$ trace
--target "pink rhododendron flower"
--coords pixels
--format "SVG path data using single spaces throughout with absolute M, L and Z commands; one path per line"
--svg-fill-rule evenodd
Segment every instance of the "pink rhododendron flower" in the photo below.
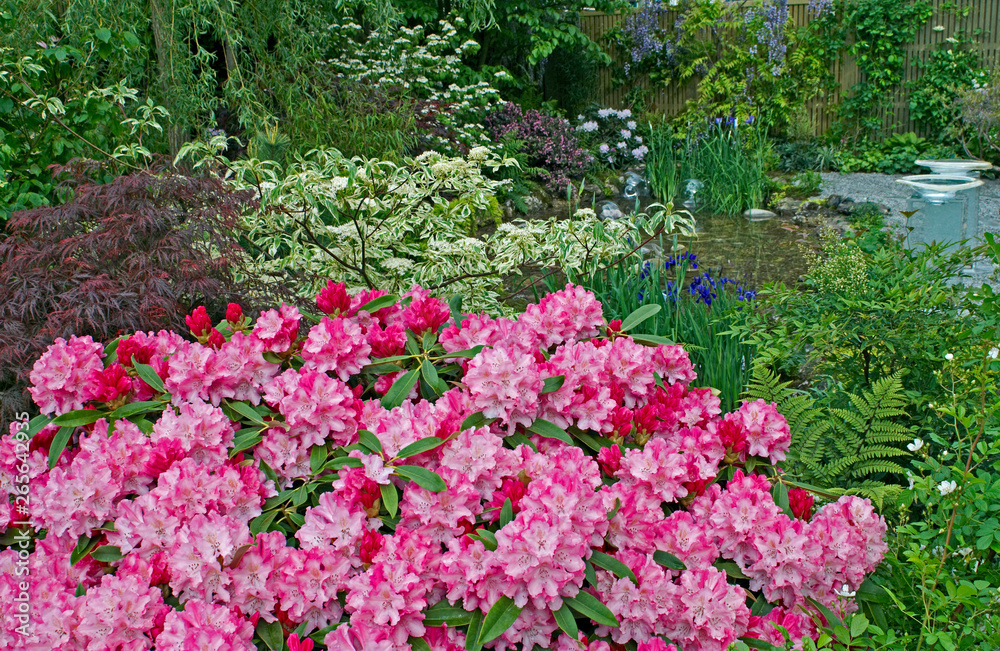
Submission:
M 67 341 L 60 336 L 35 363 L 28 377 L 33 385 L 29 389 L 33 399 L 43 414 L 60 414 L 81 408 L 91 398 L 90 379 L 92 373 L 103 372 L 104 368 L 102 361 L 103 347 L 89 336 L 79 337 L 73 336 Z
M 165 619 L 162 632 L 156 638 L 156 651 L 253 651 L 255 647 L 252 642 L 253 628 L 249 621 L 234 614 L 229 608 L 196 599 L 192 599 L 186 603 L 183 611 L 170 610 Z
M 484 351 L 470 362 L 465 379 L 475 406 L 489 418 L 498 418 L 508 425 L 524 424 L 528 425 L 533 421 L 537 410 L 539 394 L 542 388 L 542 381 L 531 356 L 525 353 L 509 353 L 501 349 L 490 349 Z
M 790 508 L 794 516 L 802 520 L 809 521 L 812 516 L 814 502 L 814 498 L 808 491 L 798 488 L 791 488 L 789 491 L 789 502 Z
M 283 304 L 279 309 L 262 312 L 255 325 L 252 335 L 261 341 L 267 350 L 276 353 L 282 353 L 288 350 L 298 337 L 299 323 L 301 316 L 297 308 Z
M 350 376 L 359 373 L 362 367 L 371 361 L 369 355 L 371 348 L 362 336 L 361 328 L 354 322 L 341 318 L 331 319 L 324 316 L 318 325 L 312 328 L 303 346 L 302 355 L 306 367 L 323 372 L 332 371 L 343 381 L 349 380 Z
M 774 404 L 759 400 L 742 404 L 737 414 L 742 418 L 742 423 L 746 432 L 747 454 L 768 458 L 773 464 L 785 459 L 785 454 L 789 448 L 791 441 L 791 434 L 786 420 L 778 413 Z
M 336 316 L 347 314 L 350 310 L 352 297 L 346 292 L 346 287 L 344 283 L 335 283 L 330 279 L 325 287 L 316 297 L 316 302 L 317 306 L 320 311 L 329 315 Z
M 90 384 L 89 391 L 92 400 L 105 403 L 115 402 L 120 397 L 128 394 L 132 389 L 132 384 L 126 373 L 125 369 L 119 364 L 115 363 L 105 369 L 93 371 L 89 378 Z
M 243 311 L 241 306 L 236 303 L 228 303 L 225 318 L 226 322 L 234 329 L 237 328 L 243 319 Z
M 193 335 L 197 338 L 208 335 L 209 331 L 213 329 L 213 324 L 204 306 L 199 306 L 189 315 L 185 317 L 185 321 Z
M 327 315 L 300 341 L 298 311 L 288 306 L 263 312 L 251 331 L 238 305 L 227 310 L 229 342 L 200 309 L 189 318 L 198 343 L 166 331 L 126 335 L 118 344 L 119 361 L 103 366 L 103 346 L 87 337 L 57 340 L 32 369 L 32 395 L 45 415 L 86 408 L 101 419 L 71 430 L 45 423 L 29 441 L 23 419 L 0 438 L 0 527 L 29 525 L 35 532 L 34 551 L 0 550 L 0 648 L 95 650 L 251 650 L 256 626 L 280 627 L 291 651 L 311 651 L 315 632 L 328 628 L 323 644 L 332 651 L 405 651 L 417 637 L 434 651 L 458 651 L 466 646 L 465 627 L 431 625 L 425 611 L 439 601 L 484 615 L 503 597 L 521 608 L 509 628 L 484 648 L 519 651 L 535 647 L 560 651 L 721 651 L 744 635 L 783 645 L 775 624 L 787 629 L 796 648 L 819 634 L 807 614 L 811 598 L 844 615 L 857 607 L 850 597 L 886 554 L 885 523 L 868 501 L 851 495 L 820 506 L 805 491 L 789 490 L 790 518 L 771 497 L 781 472 L 766 466 L 783 460 L 791 443 L 787 424 L 773 405 L 755 400 L 724 416 L 713 390 L 689 386 L 696 376 L 681 346 L 643 346 L 606 321 L 593 294 L 572 285 L 549 295 L 515 319 L 466 314 L 454 324 L 447 304 L 417 286 L 400 303 L 371 311 L 360 308 L 386 292 L 368 289 L 353 297 L 332 281 L 316 300 Z M 404 358 L 390 374 L 359 373 L 373 359 L 403 352 L 407 332 L 441 334 L 426 356 L 450 387 L 440 396 L 418 381 L 407 395 L 383 404 L 376 398 L 424 360 Z M 583 591 L 604 602 L 621 625 L 580 625 L 612 643 L 564 634 L 551 614 Z M 17 637 L 17 597 L 25 591 L 32 604 L 30 638 Z M 97 550 L 72 565 L 70 558 L 83 536 L 92 536 Z M 612 556 L 631 570 L 633 578 L 604 570 L 599 553 Z M 135 368 L 149 363 L 171 397 L 168 405 L 155 378 L 141 380 Z M 717 562 L 735 563 L 748 579 L 730 583 Z M 680 559 L 684 569 L 668 569 L 653 560 L 657 550 Z M 774 609 L 752 618 L 746 603 L 763 598 Z M 27 511 L 19 501 L 26 478 L 32 484 Z M 26 591 L 15 574 L 25 563 L 31 577 Z M 359 429 L 366 429 L 379 441 L 359 447 Z M 479 348 L 455 359 L 440 354 Z M 757 475 L 741 466 L 756 457 Z M 112 408 L 133 412 L 112 421 Z M 418 441 L 422 451 L 402 453 Z

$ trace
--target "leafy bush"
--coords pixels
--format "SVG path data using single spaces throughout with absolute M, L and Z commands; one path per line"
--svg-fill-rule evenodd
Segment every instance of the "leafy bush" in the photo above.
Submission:
M 176 333 L 130 334 L 106 347 L 86 336 L 57 341 L 34 365 L 32 395 L 45 415 L 17 423 L 0 441 L 3 472 L 15 474 L 18 447 L 33 447 L 25 474 L 32 482 L 31 524 L 38 532 L 29 551 L 12 541 L 0 554 L 0 587 L 16 589 L 15 566 L 28 567 L 33 639 L 40 645 L 143 646 L 172 651 L 204 647 L 250 651 L 255 648 L 344 649 L 581 647 L 607 650 L 609 642 L 643 651 L 724 651 L 741 636 L 756 647 L 780 634 L 770 623 L 779 621 L 796 640 L 817 636 L 813 623 L 856 608 L 846 591 L 862 587 L 884 553 L 886 523 L 864 499 L 848 496 L 820 506 L 778 470 L 791 442 L 787 424 L 771 404 L 755 400 L 724 416 L 711 390 L 690 388 L 693 370 L 682 347 L 641 345 L 624 333 L 650 313 L 646 308 L 610 330 L 593 295 L 571 285 L 531 306 L 516 320 L 458 313 L 417 287 L 401 298 L 375 290 L 353 296 L 332 281 L 316 299 L 325 315 L 306 333 L 299 311 L 287 305 L 262 313 L 254 324 L 237 312 L 215 325 L 200 308 L 190 316 L 191 333 L 206 342 L 187 342 Z M 0 617 L 14 622 L 17 601 L 0 601 Z M 6 647 L 20 641 L 14 626 L 0 631 Z M 6 489 L 4 532 L 10 528 L 10 486 Z
M 78 163 L 59 171 L 67 175 L 61 187 L 73 197 L 58 207 L 42 207 L 15 213 L 0 244 L 0 359 L 3 417 L 25 410 L 24 393 L 33 360 L 55 339 L 76 334 L 111 339 L 121 332 L 182 327 L 184 315 L 195 305 L 205 303 L 218 315 L 229 300 L 245 299 L 262 288 L 234 280 L 238 273 L 246 279 L 248 259 L 233 236 L 241 214 L 255 206 L 250 191 L 233 191 L 217 178 L 183 176 L 164 166 L 98 183 L 92 180 L 106 173 L 102 167 Z
M 894 240 L 885 221 L 885 215 L 878 204 L 867 202 L 855 206 L 851 213 L 847 218 L 853 232 L 851 238 L 865 253 L 873 253 L 881 248 L 891 246 Z
M 959 107 L 960 123 L 956 124 L 956 130 L 966 152 L 970 155 L 995 161 L 1000 160 L 1000 70 L 995 70 L 988 82 L 981 84 L 974 81 L 971 89 L 959 90 L 957 101 Z
M 759 308 L 739 331 L 757 346 L 775 350 L 780 368 L 795 377 L 803 365 L 813 374 L 828 377 L 855 394 L 870 389 L 875 382 L 908 368 L 907 386 L 918 387 L 924 395 L 934 395 L 938 386 L 935 373 L 944 354 L 961 342 L 974 317 L 960 305 L 961 289 L 953 285 L 952 278 L 969 261 L 968 250 L 947 254 L 937 245 L 911 251 L 894 244 L 867 254 L 854 240 L 841 240 L 831 233 L 824 238 L 823 250 L 812 259 L 803 288 L 788 288 L 782 285 L 761 291 L 765 299 L 757 304 Z
M 786 140 L 775 142 L 774 147 L 775 153 L 778 158 L 778 169 L 784 172 L 814 171 L 823 172 L 831 171 L 837 166 L 837 152 L 835 148 L 829 145 L 825 145 L 817 140 Z
M 499 100 L 499 92 L 490 82 L 509 77 L 501 70 L 488 82 L 464 64 L 462 60 L 472 57 L 479 49 L 478 43 L 462 36 L 466 24 L 461 17 L 454 16 L 432 24 L 409 27 L 385 27 L 366 33 L 360 25 L 349 21 L 332 26 L 338 35 L 340 50 L 338 56 L 326 63 L 340 81 L 342 91 L 349 97 L 359 86 L 389 101 L 385 109 L 374 114 L 384 121 L 391 120 L 401 106 L 404 118 L 414 120 L 419 129 L 419 149 L 431 149 L 452 154 L 465 154 L 471 147 L 491 145 L 481 124 L 482 114 Z M 363 138 L 358 144 L 360 148 L 343 152 L 349 156 L 384 159 L 388 156 L 364 146 Z M 407 140 L 407 122 L 396 123 L 391 132 L 399 138 Z M 333 133 L 331 138 L 312 141 L 328 147 L 344 136 Z M 332 114 L 334 122 L 325 128 L 338 127 L 343 119 Z M 342 110 L 342 104 L 338 103 L 330 107 L 332 111 Z M 366 102 L 362 101 L 356 107 L 363 112 Z
M 900 134 L 895 134 L 879 142 L 861 141 L 851 148 L 840 151 L 837 161 L 838 168 L 842 173 L 863 172 L 875 172 L 887 174 L 909 174 L 926 172 L 926 168 L 915 165 L 916 159 L 954 158 L 958 151 L 951 145 L 933 143 L 925 138 L 918 136 L 913 132 Z
M 333 151 L 314 151 L 284 169 L 257 161 L 229 163 L 235 181 L 246 188 L 262 188 L 261 208 L 247 215 L 247 236 L 255 247 L 255 267 L 260 273 L 294 279 L 304 293 L 317 292 L 330 277 L 345 282 L 353 290 L 381 286 L 400 292 L 415 282 L 436 289 L 446 287 L 463 295 L 477 309 L 511 310 L 502 300 L 519 292 L 510 288 L 530 272 L 580 269 L 606 256 L 620 255 L 629 250 L 628 237 L 641 227 L 653 232 L 670 232 L 685 220 L 662 207 L 650 218 L 640 214 L 633 225 L 624 221 L 602 224 L 591 209 L 571 210 L 569 219 L 554 216 L 544 220 L 503 223 L 491 228 L 499 214 L 494 192 L 507 184 L 484 176 L 485 169 L 499 170 L 513 164 L 482 147 L 471 150 L 467 158 L 450 158 L 430 151 L 397 165 L 386 161 L 348 159 Z M 210 144 L 193 144 L 184 151 L 199 161 L 197 165 L 211 165 L 218 154 Z
M 164 117 L 163 109 L 150 103 L 139 104 L 135 90 L 121 82 L 107 87 L 89 85 L 91 70 L 102 68 L 110 58 L 126 54 L 134 48 L 137 38 L 130 32 L 113 34 L 105 29 L 100 37 L 93 36 L 84 48 L 74 47 L 55 40 L 17 51 L 0 46 L 0 225 L 15 211 L 57 203 L 57 182 L 51 174 L 51 165 L 63 165 L 75 158 L 84 157 L 108 160 L 110 173 L 145 167 L 150 150 L 155 151 L 161 128 L 156 119 Z M 4 12 L 0 10 L 0 33 L 4 25 Z
M 696 0 L 673 7 L 663 3 L 644 3 L 607 36 L 623 55 L 615 79 L 621 86 L 634 87 L 647 78 L 656 86 L 685 86 L 692 83 L 697 85 L 697 96 L 690 103 L 684 119 L 692 121 L 708 116 L 731 115 L 742 121 L 752 115 L 771 128 L 784 131 L 802 110 L 806 102 L 832 84 L 829 68 L 836 46 L 824 35 L 812 34 L 827 22 L 816 19 L 800 30 L 789 29 L 788 3 L 775 0 L 758 0 L 736 3 L 719 0 Z M 664 21 L 667 11 L 677 11 L 676 15 Z
M 958 120 L 959 108 L 956 100 L 962 90 L 974 88 L 974 84 L 982 85 L 988 83 L 988 71 L 980 65 L 980 59 L 971 41 L 950 37 L 938 49 L 933 51 L 926 62 L 918 62 L 924 73 L 909 87 L 909 105 L 910 117 L 926 128 L 931 138 L 942 141 L 952 136 L 952 125 Z
M 542 170 L 540 178 L 552 191 L 562 191 L 576 179 L 583 176 L 593 159 L 580 142 L 576 132 L 565 119 L 548 115 L 538 110 L 532 109 L 525 111 L 516 103 L 506 103 L 485 117 L 484 122 L 492 139 L 498 140 L 510 134 L 522 143 L 530 164 Z
M 993 342 L 959 347 L 941 370 L 941 384 L 946 387 L 946 396 L 933 404 L 937 426 L 925 429 L 909 446 L 917 454 L 905 499 L 912 507 L 894 533 L 883 584 L 895 593 L 901 612 L 892 623 L 901 636 L 900 647 L 945 651 L 949 649 L 991 649 L 1000 644 L 1000 605 L 995 597 L 1000 586 L 1000 568 L 995 560 L 1000 540 L 1000 407 L 996 388 L 1000 365 L 996 360 L 997 322 L 993 311 L 989 330 Z

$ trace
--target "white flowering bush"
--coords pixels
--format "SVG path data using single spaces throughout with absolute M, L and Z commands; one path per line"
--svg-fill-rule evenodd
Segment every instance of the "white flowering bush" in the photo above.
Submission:
M 586 143 L 596 159 L 614 168 L 622 168 L 634 165 L 643 165 L 649 150 L 638 130 L 638 125 L 630 109 L 617 110 L 609 108 L 601 108 L 590 115 L 578 114 L 576 130 L 582 141 Z
M 673 213 L 672 208 L 654 204 L 651 215 L 635 215 L 632 221 L 600 222 L 592 209 L 574 210 L 571 215 L 499 224 L 493 232 L 481 228 L 499 215 L 495 192 L 510 182 L 488 179 L 483 169 L 497 170 L 517 164 L 513 159 L 501 159 L 484 147 L 476 147 L 465 157 L 450 157 L 431 151 L 399 163 L 357 158 L 349 159 L 332 150 L 314 150 L 286 168 L 267 162 L 248 160 L 230 164 L 229 176 L 238 186 L 257 190 L 260 208 L 246 216 L 246 237 L 256 246 L 255 270 L 263 275 L 294 278 L 304 297 L 317 293 L 331 277 L 354 291 L 379 287 L 394 292 L 404 292 L 415 283 L 431 289 L 463 295 L 469 308 L 503 310 L 503 298 L 511 292 L 510 283 L 532 272 L 585 271 L 640 247 L 644 236 L 692 228 L 690 217 Z M 218 159 L 206 144 L 191 144 L 181 154 L 198 159 L 197 167 Z
M 462 38 L 459 32 L 465 27 L 465 22 L 460 16 L 452 16 L 450 20 L 441 21 L 429 29 L 424 26 L 384 28 L 372 32 L 363 38 L 363 27 L 353 22 L 329 26 L 342 37 L 339 56 L 325 63 L 347 82 L 367 82 L 378 88 L 404 90 L 406 96 L 417 101 L 417 110 L 423 121 L 420 126 L 428 132 L 432 147 L 452 154 L 473 146 L 493 145 L 479 122 L 483 110 L 499 100 L 499 91 L 486 81 L 468 82 L 478 75 L 462 63 L 462 59 L 476 53 L 480 46 L 476 41 Z M 500 79 L 508 74 L 502 71 L 494 74 Z

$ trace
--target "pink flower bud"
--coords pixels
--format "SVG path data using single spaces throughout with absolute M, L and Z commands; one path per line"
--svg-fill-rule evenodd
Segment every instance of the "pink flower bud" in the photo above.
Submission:
M 317 307 L 323 312 L 330 315 L 339 315 L 349 312 L 351 304 L 351 297 L 346 291 L 345 283 L 334 283 L 331 279 L 323 290 L 317 295 L 316 300 Z
M 186 323 L 195 337 L 200 337 L 206 334 L 213 326 L 211 321 L 204 306 L 199 306 L 189 315 L 185 319 Z
M 235 330 L 235 326 L 241 322 L 243 318 L 243 312 L 241 306 L 236 303 L 229 303 L 226 312 L 226 320 Z

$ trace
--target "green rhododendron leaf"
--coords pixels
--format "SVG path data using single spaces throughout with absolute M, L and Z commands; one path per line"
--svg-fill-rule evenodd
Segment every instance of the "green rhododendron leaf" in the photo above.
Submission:
M 610 609 L 594 596 L 589 593 L 581 591 L 574 597 L 564 597 L 563 601 L 573 610 L 599 624 L 615 627 L 619 627 L 619 622 Z
M 629 331 L 648 319 L 654 316 L 661 311 L 662 307 L 657 304 L 649 304 L 641 306 L 635 310 L 627 317 L 623 320 L 620 331 L 625 332 Z
M 436 473 L 423 467 L 407 465 L 395 466 L 395 473 L 412 481 L 422 487 L 433 492 L 439 492 L 444 491 L 447 487 L 443 479 Z
M 482 629 L 479 634 L 477 642 L 481 644 L 485 644 L 495 639 L 501 635 L 512 625 L 519 615 L 523 608 L 517 606 L 508 596 L 501 596 L 487 614 L 482 623 Z
M 564 602 L 559 609 L 552 611 L 554 617 L 560 629 L 566 633 L 570 637 L 574 639 L 578 638 L 579 630 L 573 612 L 565 602 Z

